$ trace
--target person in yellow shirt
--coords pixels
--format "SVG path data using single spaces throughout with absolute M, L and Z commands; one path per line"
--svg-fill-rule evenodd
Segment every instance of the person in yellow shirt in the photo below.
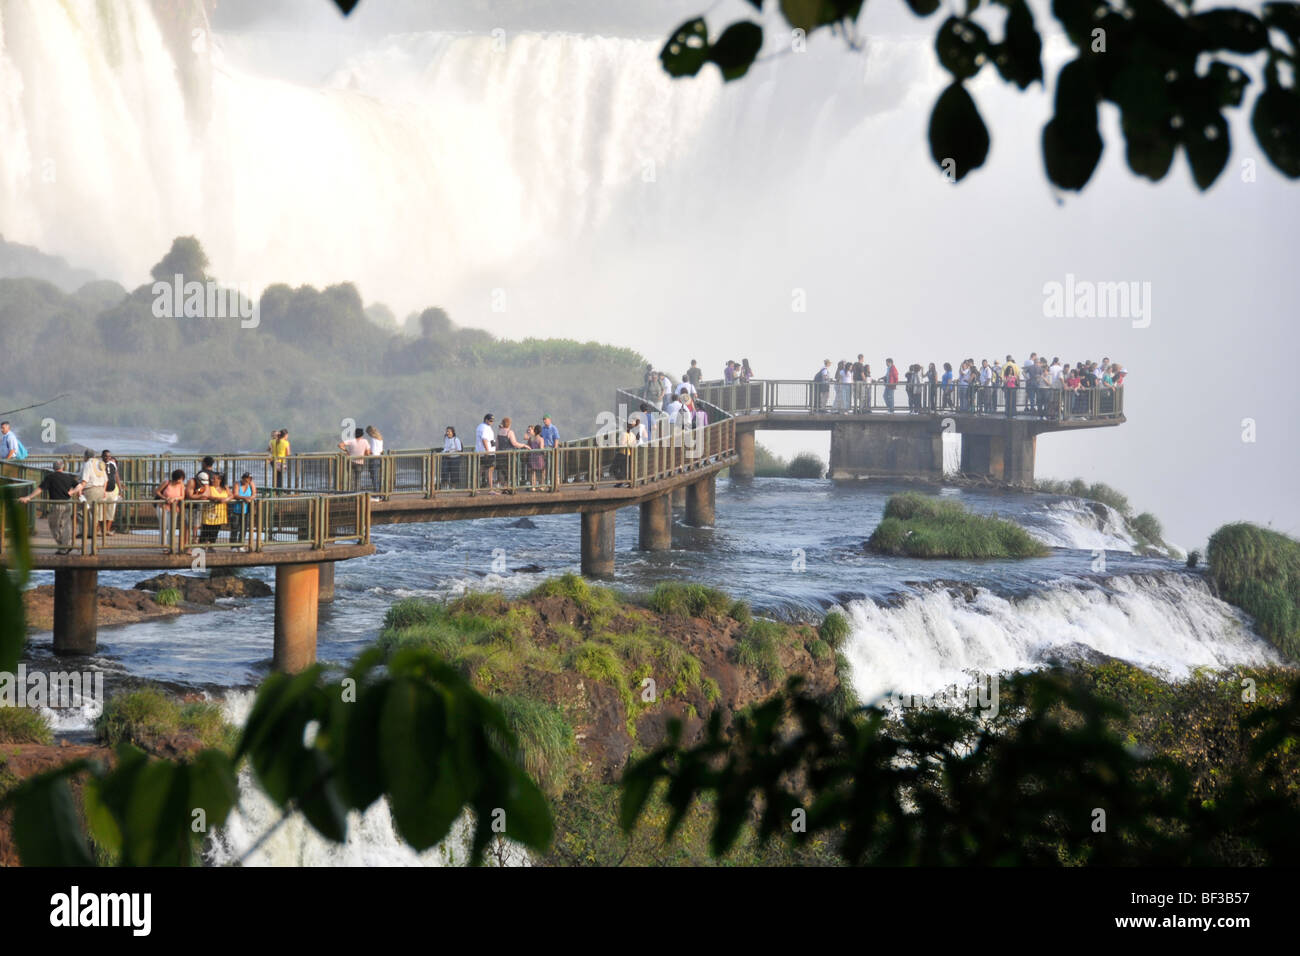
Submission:
M 273 433 L 269 446 L 274 474 L 274 487 L 279 488 L 284 487 L 284 477 L 287 466 L 287 460 L 291 452 L 287 429 L 282 429 Z
M 203 506 L 202 525 L 199 541 L 204 544 L 213 544 L 217 542 L 220 530 L 226 526 L 228 519 L 228 508 L 226 502 L 231 496 L 231 491 L 227 488 L 224 474 L 213 472 L 211 485 L 208 491 L 205 505 Z

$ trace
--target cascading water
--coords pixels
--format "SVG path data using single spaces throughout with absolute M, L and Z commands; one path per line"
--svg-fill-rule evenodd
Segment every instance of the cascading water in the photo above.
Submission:
M 1095 654 L 1118 658 L 1174 680 L 1187 677 L 1196 667 L 1221 668 L 1279 663 L 1283 660 L 1269 644 L 1252 632 L 1241 613 L 1213 596 L 1201 578 L 1176 572 L 1115 576 L 1098 582 L 1067 580 L 1022 597 L 1002 597 L 980 587 L 967 595 L 939 586 L 890 604 L 856 600 L 847 608 L 853 629 L 844 651 L 852 667 L 855 689 L 863 701 L 873 701 L 892 693 L 929 694 L 988 675 L 1037 668 L 1054 657 L 1075 659 Z

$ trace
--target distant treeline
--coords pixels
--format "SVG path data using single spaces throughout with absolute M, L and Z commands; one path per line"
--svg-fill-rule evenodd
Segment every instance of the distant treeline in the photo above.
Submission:
M 439 447 L 447 424 L 472 441 L 472 429 L 487 411 L 514 418 L 518 434 L 550 413 L 565 438 L 595 433 L 597 414 L 612 404 L 614 388 L 639 382 L 645 360 L 633 350 L 564 339 L 499 340 L 484 330 L 457 327 L 442 309 L 431 307 L 401 326 L 382 303 L 365 307 L 356 286 L 346 282 L 321 289 L 274 284 L 263 291 L 253 321 L 240 316 L 252 312 L 253 302 L 231 293 L 227 317 L 172 317 L 172 297 L 154 289 L 157 282 L 208 285 L 206 257 L 196 239 L 184 236 L 152 270 L 153 281 L 130 291 L 111 281 L 91 281 L 69 293 L 40 278 L 0 278 L 0 318 L 6 362 L 0 386 L 0 408 L 16 408 L 68 391 L 70 397 L 12 418 L 28 445 L 36 440 L 44 417 L 63 423 L 150 428 L 177 432 L 182 444 L 218 451 L 261 450 L 273 428 L 287 427 L 295 451 L 332 449 L 345 420 L 378 427 L 390 447 Z

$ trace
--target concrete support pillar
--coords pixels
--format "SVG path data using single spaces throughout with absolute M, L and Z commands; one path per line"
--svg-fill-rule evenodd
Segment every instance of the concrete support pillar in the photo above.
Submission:
M 671 507 L 676 508 L 684 508 L 686 505 L 686 489 L 684 485 L 679 485 L 672 490 L 671 495 Z
M 941 479 L 943 474 L 942 433 L 931 420 L 917 417 L 865 422 L 837 422 L 831 426 L 831 444 L 828 477 L 838 480 L 880 476 Z
M 64 656 L 87 655 L 95 653 L 97 646 L 97 569 L 69 569 L 55 570 L 53 620 L 53 650 L 56 655 Z
M 638 545 L 640 550 L 649 551 L 669 550 L 671 546 L 672 512 L 670 496 L 665 493 L 641 503 Z
M 279 671 L 296 673 L 315 663 L 317 643 L 317 611 L 319 584 L 319 565 L 315 563 L 281 564 L 276 566 L 273 668 Z
M 584 576 L 613 578 L 614 570 L 615 536 L 615 510 L 599 512 L 581 512 L 581 571 Z
M 751 430 L 736 430 L 736 449 L 739 460 L 730 467 L 730 477 L 732 481 L 753 481 L 755 470 L 755 432 Z
M 715 520 L 716 476 L 710 475 L 687 486 L 686 523 L 694 527 L 712 527 Z
M 333 602 L 334 596 L 335 562 L 321 562 L 319 566 L 318 579 L 318 603 L 324 603 Z
M 1036 436 L 1030 433 L 1026 436 L 1009 436 L 1006 441 L 1005 452 L 1004 480 L 1010 484 L 1026 487 L 1033 487 L 1036 451 Z

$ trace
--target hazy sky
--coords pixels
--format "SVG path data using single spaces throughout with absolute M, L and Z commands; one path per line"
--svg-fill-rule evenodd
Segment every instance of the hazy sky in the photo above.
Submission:
M 357 282 L 367 302 L 386 301 L 399 315 L 438 303 L 457 321 L 505 336 L 560 335 L 632 346 L 677 374 L 695 357 L 714 376 L 725 359 L 748 357 L 760 376 L 808 378 L 825 357 L 938 363 L 1037 351 L 1072 361 L 1109 355 L 1129 368 L 1124 427 L 1039 439 L 1038 475 L 1108 481 L 1162 519 L 1173 542 L 1195 548 L 1223 521 L 1249 519 L 1300 532 L 1292 375 L 1300 187 L 1275 174 L 1255 146 L 1244 110 L 1232 115 L 1233 159 L 1214 189 L 1200 195 L 1180 154 L 1164 183 L 1150 184 L 1127 172 L 1114 111 L 1102 109 L 1106 154 L 1083 195 L 1059 195 L 1046 181 L 1037 144 L 1051 101 L 1041 86 L 1019 95 L 987 67 L 970 87 L 994 136 L 987 165 L 956 186 L 938 175 L 924 139 L 930 107 L 946 81 L 932 50 L 940 15 L 917 21 L 899 0 L 868 5 L 861 51 L 819 36 L 800 54 L 770 30 L 763 59 L 744 80 L 723 86 L 710 66 L 696 80 L 669 81 L 654 59 L 663 38 L 681 19 L 707 9 L 714 30 L 753 10 L 742 2 L 421 3 L 368 0 L 345 22 L 326 0 L 222 0 L 213 15 L 210 48 L 176 68 L 141 2 L 134 21 L 106 24 L 97 5 L 0 0 L 0 232 L 135 286 L 175 234 L 194 233 L 206 244 L 216 274 L 229 281 Z M 1149 325 L 1122 318 L 1055 318 L 1044 315 L 1044 285 L 1070 275 L 1081 281 L 1150 283 Z M 823 435 L 759 435 L 784 453 L 807 447 L 826 454 Z M 26 186 L 45 156 L 58 158 L 58 190 Z M 1049 76 L 1070 52 L 1061 37 L 1046 40 Z M 88 35 L 88 48 L 128 52 L 78 61 L 67 52 Z M 175 78 L 189 76 L 205 94 L 201 111 Z

